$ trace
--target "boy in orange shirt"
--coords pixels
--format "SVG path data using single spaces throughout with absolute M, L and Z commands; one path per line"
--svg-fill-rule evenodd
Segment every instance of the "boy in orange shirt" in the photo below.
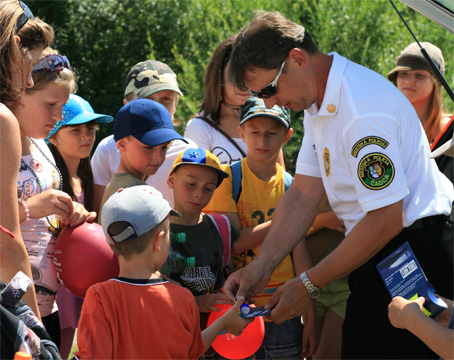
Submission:
M 238 336 L 249 322 L 238 315 L 238 310 L 244 299 L 239 299 L 231 309 L 201 333 L 200 329 L 198 309 L 193 297 L 188 289 L 172 284 L 158 276 L 157 272 L 166 260 L 169 248 L 169 232 L 170 216 L 179 216 L 157 190 L 147 185 L 140 185 L 119 190 L 108 199 L 103 208 L 102 217 L 103 228 L 107 241 L 119 259 L 120 271 L 119 277 L 95 285 L 89 288 L 84 303 L 78 329 L 78 341 L 79 351 L 75 353 L 76 358 L 167 359 L 196 359 L 201 356 L 220 332 L 224 330 Z

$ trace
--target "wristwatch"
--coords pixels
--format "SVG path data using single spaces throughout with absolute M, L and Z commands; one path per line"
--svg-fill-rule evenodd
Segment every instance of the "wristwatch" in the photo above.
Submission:
M 300 274 L 300 278 L 307 290 L 310 298 L 314 299 L 318 298 L 321 294 L 322 293 L 321 289 L 315 286 L 309 279 L 306 273 L 306 271 L 305 271 Z

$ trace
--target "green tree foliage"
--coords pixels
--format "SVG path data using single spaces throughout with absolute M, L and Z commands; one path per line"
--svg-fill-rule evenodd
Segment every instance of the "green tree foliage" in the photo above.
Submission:
M 53 25 L 56 30 L 55 47 L 63 54 L 67 56 L 79 75 L 79 94 L 90 102 L 96 111 L 115 116 L 122 105 L 124 81 L 127 73 L 133 65 L 146 59 L 157 59 L 166 63 L 177 73 L 179 84 L 185 96 L 181 98 L 176 115 L 181 133 L 188 119 L 196 113 L 203 96 L 203 73 L 213 51 L 224 38 L 237 32 L 252 19 L 256 10 L 279 11 L 294 21 L 303 24 L 323 52 L 336 52 L 385 76 L 392 69 L 401 50 L 414 41 L 389 2 L 385 0 L 183 0 L 72 0 L 50 1 L 26 0 L 34 13 Z M 442 48 L 446 61 L 446 76 L 448 83 L 453 84 L 454 76 L 454 64 L 450 60 L 454 54 L 454 44 L 452 34 L 396 0 L 397 6 L 413 30 L 419 41 L 429 41 Z M 285 150 L 289 168 L 292 173 L 303 134 L 303 113 L 292 114 L 294 135 Z M 112 133 L 112 124 L 102 127 L 97 138 L 101 139 Z M 453 111 L 452 102 L 445 97 L 446 110 Z

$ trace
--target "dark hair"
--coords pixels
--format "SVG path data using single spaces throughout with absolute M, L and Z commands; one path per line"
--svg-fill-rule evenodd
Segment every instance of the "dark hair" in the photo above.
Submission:
M 94 197 L 94 182 L 92 169 L 90 161 L 90 157 L 86 157 L 88 158 L 81 159 L 77 170 L 77 174 L 81 180 L 83 192 L 84 192 L 84 207 L 89 211 L 94 211 L 93 203 Z M 70 184 L 70 178 L 68 169 L 66 164 L 62 156 L 58 150 L 57 147 L 52 144 L 47 144 L 54 157 L 57 167 L 60 171 L 62 176 L 63 182 L 63 191 L 69 195 L 74 201 L 78 201 Z M 86 124 L 96 123 L 96 121 L 94 120 Z
M 220 43 L 214 52 L 206 69 L 205 68 L 204 87 L 204 97 L 202 102 L 200 105 L 200 113 L 203 113 L 205 117 L 210 116 L 213 121 L 217 124 L 220 124 L 221 103 L 222 97 L 222 87 L 224 83 L 224 72 L 229 61 L 235 36 L 230 36 Z
M 33 50 L 39 47 L 45 48 L 50 45 L 53 40 L 54 32 L 51 26 L 37 18 L 28 20 L 20 30 L 16 34 L 16 25 L 19 18 L 24 12 L 18 0 L 2 0 L 0 3 L 0 65 L 0 101 L 10 106 L 20 100 L 21 93 L 22 89 L 15 89 L 13 83 L 13 73 L 20 73 L 22 76 L 22 86 L 24 87 L 29 74 L 24 73 L 24 56 L 27 50 Z M 16 43 L 14 36 L 18 35 L 20 39 L 20 44 Z
M 257 69 L 277 69 L 287 57 L 289 52 L 293 48 L 299 48 L 305 50 L 308 54 L 313 54 L 319 51 L 309 34 L 304 27 L 288 19 L 279 12 L 258 12 L 254 20 L 247 25 L 238 33 L 234 42 L 229 69 L 229 81 L 241 90 L 247 90 L 245 83 L 248 80 L 245 75 L 246 71 L 253 72 Z

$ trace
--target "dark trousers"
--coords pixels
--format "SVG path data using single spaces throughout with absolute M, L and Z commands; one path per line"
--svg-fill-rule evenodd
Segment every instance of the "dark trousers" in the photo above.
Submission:
M 442 216 L 435 216 L 419 220 L 412 226 L 405 229 L 388 243 L 379 253 L 362 266 L 351 273 L 349 279 L 351 294 L 347 303 L 346 317 L 343 326 L 342 359 L 440 359 L 422 341 L 408 331 L 394 328 L 390 323 L 388 317 L 388 308 L 391 298 L 376 267 L 376 265 L 404 243 L 408 241 L 424 273 L 433 286 L 437 294 L 449 299 L 453 299 L 453 244 L 454 238 L 453 223 L 450 217 Z

